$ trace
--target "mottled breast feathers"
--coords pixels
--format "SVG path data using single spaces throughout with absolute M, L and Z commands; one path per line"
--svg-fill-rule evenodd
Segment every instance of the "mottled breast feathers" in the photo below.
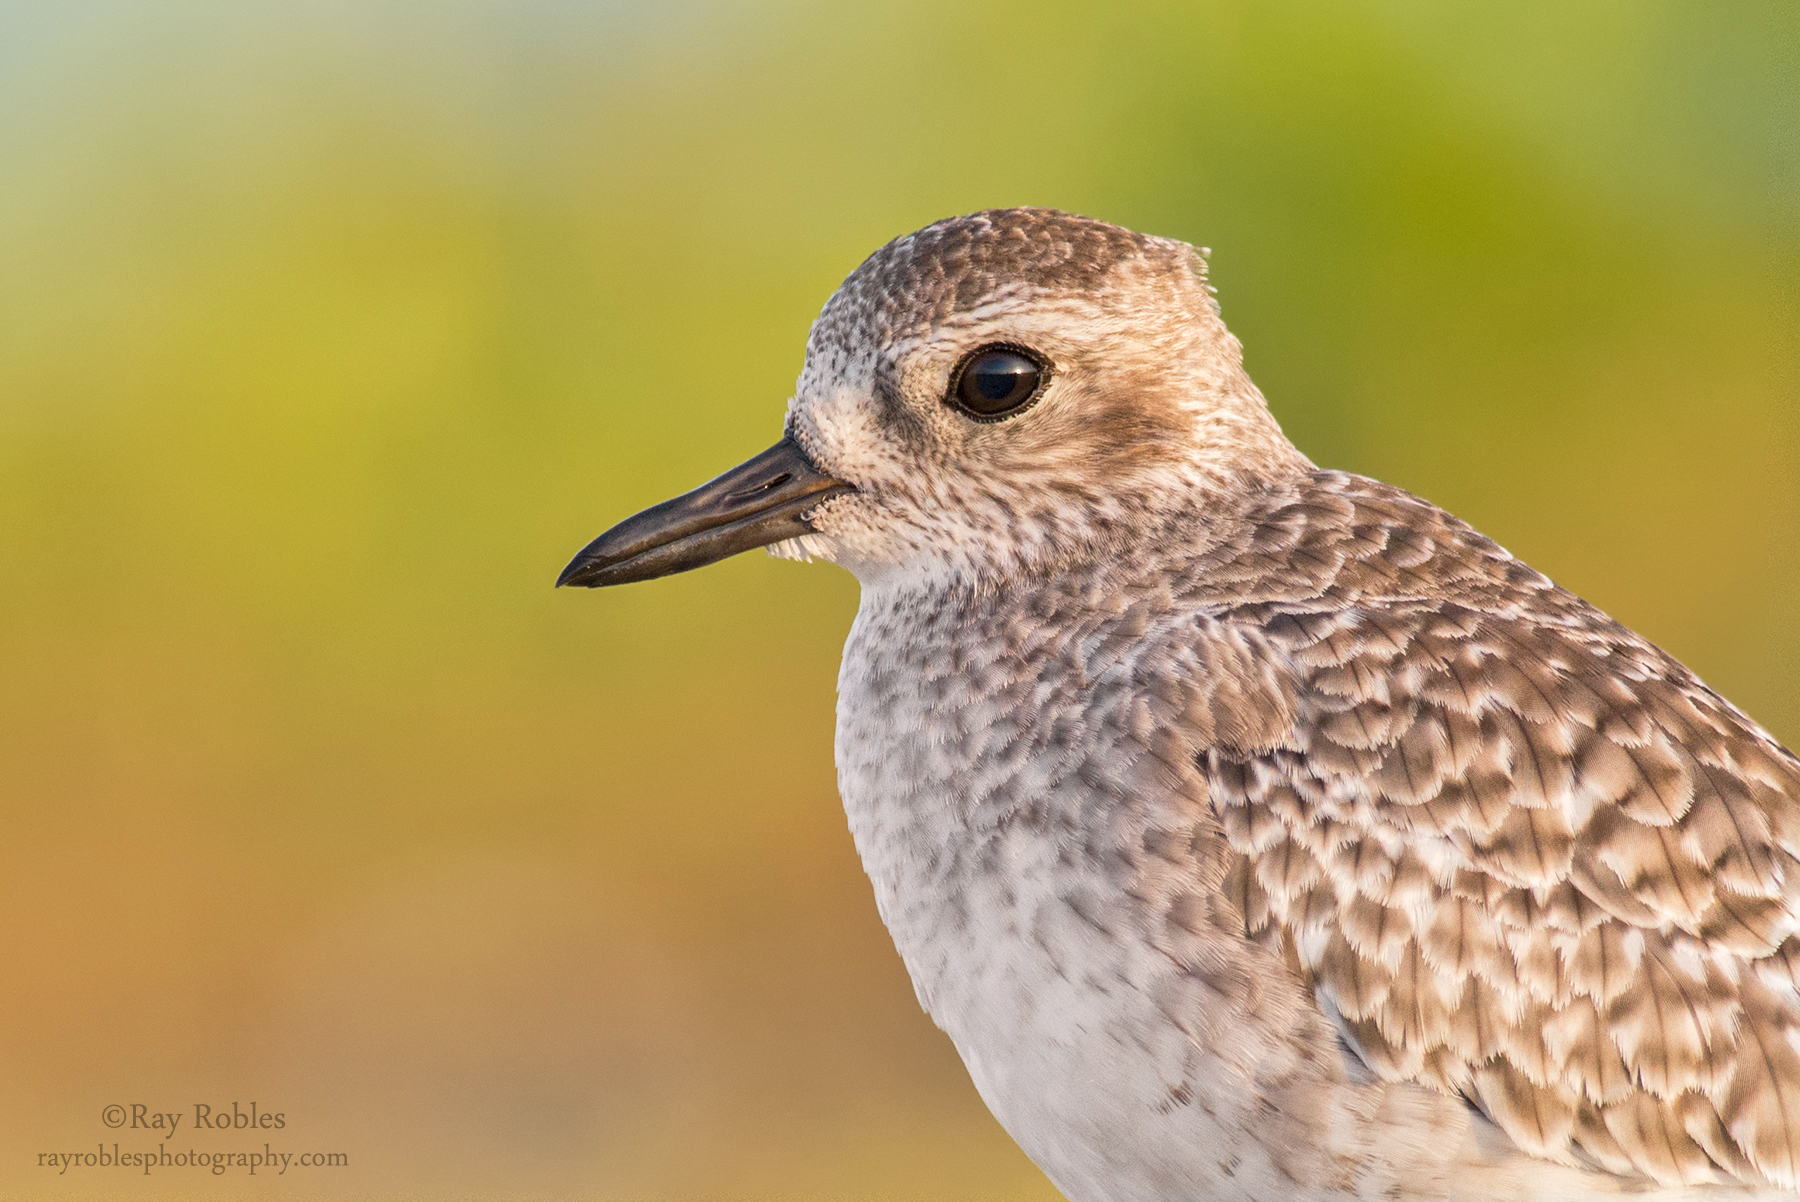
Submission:
M 1800 1172 L 1800 936 L 1800 762 L 1667 655 L 1435 507 L 1375 481 L 1323 471 L 1266 492 L 1170 585 L 1187 619 L 1146 632 L 1126 668 L 1154 710 L 1149 752 L 1198 764 L 1236 863 L 1225 885 L 1250 937 L 1279 946 L 1363 1065 L 1380 1079 L 1420 1081 L 1473 1102 L 1531 1154 L 1667 1184 L 1766 1181 L 1793 1187 Z

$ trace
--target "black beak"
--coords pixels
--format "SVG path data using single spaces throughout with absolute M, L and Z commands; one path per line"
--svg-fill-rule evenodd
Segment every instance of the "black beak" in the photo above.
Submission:
M 790 437 L 696 489 L 627 518 L 588 544 L 563 570 L 556 584 L 598 587 L 651 579 L 701 567 L 738 553 L 811 532 L 813 527 L 802 515 L 830 497 L 854 491 L 852 487 L 818 470 Z

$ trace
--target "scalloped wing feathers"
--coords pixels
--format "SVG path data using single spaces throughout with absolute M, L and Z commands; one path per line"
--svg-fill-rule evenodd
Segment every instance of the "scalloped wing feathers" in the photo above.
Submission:
M 1234 532 L 1189 569 L 1184 621 L 1139 643 L 1130 670 L 1164 735 L 1148 735 L 1154 758 L 1198 763 L 1228 843 L 1240 857 L 1223 886 L 1251 937 L 1280 943 L 1357 1056 L 1381 1079 L 1419 1081 L 1474 1102 L 1530 1154 L 1676 1185 L 1718 1182 L 1800 1183 L 1800 904 L 1800 761 L 1671 658 L 1440 510 L 1394 488 L 1340 473 L 1318 473 L 1265 496 Z

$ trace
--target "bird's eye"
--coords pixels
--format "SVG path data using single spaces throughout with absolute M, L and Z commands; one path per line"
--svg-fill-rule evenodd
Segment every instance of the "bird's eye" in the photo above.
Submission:
M 980 348 L 964 360 L 953 379 L 948 401 L 968 415 L 982 421 L 995 421 L 1022 411 L 1038 398 L 1050 374 L 1048 364 L 1033 352 L 1018 347 L 994 345 Z

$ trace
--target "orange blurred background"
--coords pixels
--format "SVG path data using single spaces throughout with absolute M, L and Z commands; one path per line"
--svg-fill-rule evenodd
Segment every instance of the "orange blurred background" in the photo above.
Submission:
M 1315 461 L 1384 477 L 1445 505 L 1675 653 L 1789 742 L 1800 732 L 1800 8 L 1788 3 L 1531 2 L 1486 12 L 1413 0 L 1081 4 L 575 0 L 16 1 L 0 4 L 0 1055 L 0 1196 L 1050 1199 L 1056 1196 L 991 1120 L 917 1002 L 876 918 L 835 798 L 831 748 L 834 666 L 857 596 L 847 575 L 747 556 L 692 575 L 589 595 L 549 589 L 567 557 L 616 518 L 693 485 L 774 441 L 811 317 L 839 280 L 879 243 L 943 215 L 999 204 L 1050 204 L 1210 246 L 1224 310 L 1279 418 Z M 42 1153 L 156 1146 L 101 1119 L 108 1104 L 183 1111 L 251 1104 L 286 1116 L 278 1137 L 179 1131 L 172 1148 L 345 1152 L 350 1164 L 284 1174 L 40 1166 Z

